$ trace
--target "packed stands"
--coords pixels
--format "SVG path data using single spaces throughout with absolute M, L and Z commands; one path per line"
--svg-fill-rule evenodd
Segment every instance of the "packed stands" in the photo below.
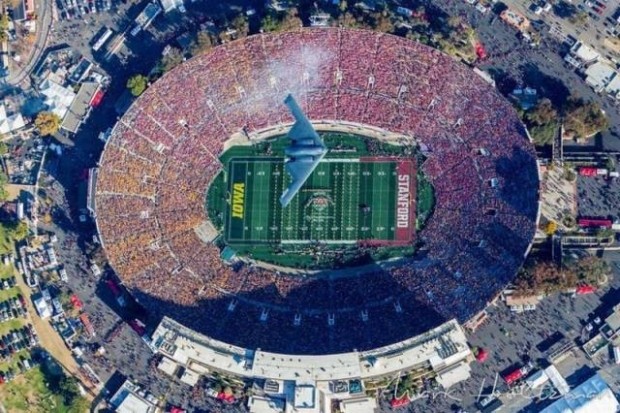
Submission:
M 273 352 L 314 354 L 368 349 L 393 343 L 422 332 L 453 316 L 464 322 L 478 312 L 511 280 L 524 258 L 535 232 L 539 183 L 534 148 L 511 105 L 468 68 L 433 49 L 399 37 L 367 31 L 336 28 L 315 28 L 283 33 L 256 35 L 220 46 L 175 68 L 152 86 L 138 99 L 115 127 L 102 155 L 96 191 L 97 224 L 108 258 L 126 287 L 141 303 L 156 314 L 171 316 L 189 327 L 223 341 Z M 290 90 L 311 119 L 379 127 L 408 136 L 426 151 L 427 161 L 420 167 L 433 184 L 437 200 L 434 213 L 418 236 L 425 259 L 404 261 L 401 265 L 360 274 L 344 271 L 311 277 L 280 273 L 253 266 L 229 267 L 220 260 L 218 247 L 201 241 L 195 230 L 206 218 L 204 195 L 209 184 L 222 167 L 218 158 L 231 135 L 243 131 L 253 140 L 262 130 L 293 121 L 281 102 Z

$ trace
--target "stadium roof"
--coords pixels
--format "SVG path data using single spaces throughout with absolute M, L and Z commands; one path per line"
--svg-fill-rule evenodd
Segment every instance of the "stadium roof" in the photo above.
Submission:
M 254 375 L 258 377 L 305 380 L 326 380 L 356 378 L 362 375 L 359 357 L 357 353 L 347 353 L 330 355 L 314 356 L 295 356 L 281 355 L 259 351 L 257 350 L 253 366 Z
M 308 382 L 375 377 L 389 374 L 416 366 L 426 366 L 443 373 L 447 384 L 461 380 L 469 376 L 469 368 L 461 363 L 472 358 L 464 333 L 461 327 L 453 320 L 416 337 L 368 352 L 353 352 L 315 356 L 309 355 L 291 355 L 268 352 L 259 350 L 255 351 L 235 347 L 194 332 L 171 319 L 165 317 L 153 334 L 153 346 L 177 363 L 195 369 L 197 365 L 215 366 L 219 369 L 241 376 L 259 377 L 272 379 Z M 171 366 L 167 366 L 167 370 L 174 370 Z
M 541 411 L 541 413 L 590 413 L 617 412 L 620 407 L 620 404 L 607 384 L 597 372 L 595 375 L 571 391 L 563 397 Z

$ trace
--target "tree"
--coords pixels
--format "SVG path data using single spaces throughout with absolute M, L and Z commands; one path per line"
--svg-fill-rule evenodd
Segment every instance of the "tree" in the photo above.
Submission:
M 581 25 L 585 24 L 588 20 L 589 16 L 586 12 L 578 12 L 580 13 L 573 14 L 569 19 L 570 22 L 576 25 Z
M 26 238 L 28 234 L 29 229 L 28 226 L 25 221 L 20 221 L 15 227 L 13 231 L 13 237 L 18 241 L 20 241 Z
M 385 12 L 375 14 L 374 19 L 374 24 L 373 26 L 374 30 L 385 33 L 392 33 L 394 30 L 394 25 L 391 20 L 389 13 Z
M 5 142 L 0 142 L 0 156 L 6 155 L 8 152 L 8 148 Z
M 273 15 L 275 14 L 270 13 L 265 16 L 261 21 L 260 27 L 263 32 L 274 32 L 278 31 L 279 26 L 279 22 L 278 19 Z
M 182 52 L 179 48 L 171 47 L 167 53 L 163 56 L 159 64 L 162 72 L 165 73 L 173 69 L 184 61 L 184 57 Z
M 287 12 L 281 22 L 280 27 L 280 31 L 288 31 L 298 29 L 302 27 L 303 23 L 299 17 L 297 8 L 290 8 Z
M 9 19 L 8 14 L 4 13 L 0 15 L 0 42 L 3 42 L 8 40 Z
M 35 119 L 35 127 L 39 130 L 40 134 L 44 136 L 53 135 L 60 129 L 61 120 L 59 116 L 52 112 L 43 111 L 39 113 Z
M 6 191 L 6 186 L 8 182 L 8 177 L 2 172 L 0 172 L 0 202 L 6 201 L 8 199 L 9 195 L 7 189 Z
M 299 28 L 303 26 L 302 22 L 298 15 L 298 10 L 295 8 L 291 8 L 284 14 L 277 14 L 271 13 L 266 15 L 261 22 L 261 29 L 265 32 L 290 31 Z
M 339 25 L 346 28 L 360 28 L 361 26 L 360 22 L 359 22 L 353 14 L 349 12 L 346 12 L 340 16 L 338 20 Z
M 535 108 L 526 114 L 526 120 L 532 124 L 540 126 L 553 122 L 557 119 L 557 112 L 554 108 L 552 103 L 549 99 L 545 98 L 539 102 Z
M 551 262 L 544 261 L 532 263 L 524 267 L 518 275 L 515 281 L 517 295 L 530 295 L 549 294 L 576 286 L 577 279 L 573 270 L 566 268 L 560 269 Z
M 524 118 L 529 129 L 533 140 L 536 145 L 542 146 L 551 144 L 553 141 L 555 133 L 557 133 L 557 122 L 558 114 L 550 100 L 545 98 L 539 102 L 535 108 L 525 114 Z
M 448 18 L 447 23 L 450 28 L 455 29 L 460 27 L 462 23 L 462 18 L 458 15 L 453 15 Z
M 128 79 L 126 86 L 130 91 L 133 96 L 140 96 L 145 90 L 147 86 L 147 79 L 144 75 L 137 74 Z
M 79 391 L 77 381 L 74 377 L 70 376 L 64 376 L 59 380 L 58 386 L 59 392 L 62 396 L 64 400 L 64 404 L 69 405 L 73 404 L 74 400 L 79 397 Z
M 597 238 L 602 239 L 611 238 L 614 236 L 615 232 L 613 229 L 609 228 L 600 228 L 596 233 Z
M 584 138 L 589 137 L 608 127 L 608 120 L 598 104 L 593 102 L 585 102 L 581 99 L 572 97 L 567 100 L 564 126 L 567 131 L 573 133 L 578 138 Z
M 573 265 L 572 269 L 576 274 L 579 280 L 588 284 L 594 285 L 598 285 L 606 283 L 611 272 L 611 268 L 608 263 L 604 260 L 595 256 L 587 256 L 582 258 Z
M 214 40 L 210 33 L 206 31 L 199 31 L 196 37 L 196 40 L 192 43 L 190 51 L 193 56 L 199 55 L 204 53 L 212 48 L 214 44 Z
M 558 227 L 556 222 L 554 221 L 549 221 L 545 226 L 545 233 L 548 235 L 552 235 L 556 232 Z
M 613 157 L 612 156 L 608 156 L 606 160 L 605 167 L 610 171 L 615 171 L 616 167 L 616 163 Z
M 249 32 L 249 24 L 247 18 L 244 14 L 238 14 L 233 20 L 231 24 L 233 28 L 237 31 L 237 38 L 243 38 L 247 36 Z

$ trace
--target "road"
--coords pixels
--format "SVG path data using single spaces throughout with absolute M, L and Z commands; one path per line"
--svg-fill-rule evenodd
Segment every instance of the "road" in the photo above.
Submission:
M 52 11 L 53 5 L 51 0 L 39 0 L 37 8 L 38 12 L 37 21 L 37 26 L 36 39 L 28 58 L 28 60 L 24 67 L 15 73 L 10 72 L 6 82 L 15 86 L 19 85 L 23 82 L 29 83 L 29 76 L 42 53 L 46 48 L 49 35 L 52 25 Z

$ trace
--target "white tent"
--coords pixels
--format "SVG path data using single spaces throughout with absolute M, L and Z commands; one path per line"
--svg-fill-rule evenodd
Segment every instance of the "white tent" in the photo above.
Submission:
M 20 129 L 25 126 L 25 122 L 21 114 L 17 114 L 9 116 L 7 116 L 6 106 L 0 103 L 0 134 L 7 134 Z
M 48 110 L 56 114 L 61 119 L 63 119 L 76 96 L 76 93 L 72 90 L 61 85 L 53 81 L 46 79 L 41 84 L 39 88 L 41 94 L 44 95 L 44 103 L 48 108 Z

